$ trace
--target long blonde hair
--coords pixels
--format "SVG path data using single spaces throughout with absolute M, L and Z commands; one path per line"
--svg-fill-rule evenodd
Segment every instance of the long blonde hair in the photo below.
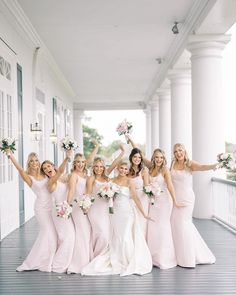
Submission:
M 151 158 L 151 166 L 149 170 L 150 174 L 152 173 L 155 168 L 159 169 L 158 170 L 159 173 L 163 173 L 166 167 L 167 163 L 166 156 L 165 157 L 165 152 L 159 148 L 158 148 L 153 151 L 153 154 Z M 157 168 L 156 164 L 155 161 L 155 154 L 160 152 L 163 157 L 163 162 L 160 168 Z
M 106 168 L 104 160 L 100 157 L 98 157 L 94 159 L 92 169 L 93 175 L 96 176 L 96 174 L 94 172 L 94 167 L 98 162 L 102 163 L 102 164 L 104 168 L 101 176 L 106 180 L 110 179 L 106 176 L 105 172 Z
M 176 143 L 175 145 L 174 143 L 173 150 L 173 159 L 171 164 L 171 168 L 173 168 L 175 163 L 179 161 L 178 160 L 175 155 L 175 150 L 178 148 L 184 149 L 183 150 L 185 154 L 184 157 L 184 169 L 190 171 L 191 169 L 191 162 L 189 158 L 184 145 L 180 143 Z
M 34 152 L 31 152 L 28 156 L 27 162 L 26 165 L 26 173 L 29 174 L 30 174 L 31 169 L 30 166 L 30 162 L 34 156 L 35 157 L 37 158 L 39 162 L 39 166 L 37 172 L 38 176 L 40 173 L 40 163 L 38 154 Z
M 85 164 L 84 168 L 82 172 L 86 175 L 87 175 L 87 162 L 83 154 L 81 153 L 76 153 L 74 157 L 74 160 L 73 160 L 71 172 L 74 172 L 76 169 L 75 164 L 76 166 L 76 161 L 78 160 L 75 160 L 79 157 L 85 160 Z

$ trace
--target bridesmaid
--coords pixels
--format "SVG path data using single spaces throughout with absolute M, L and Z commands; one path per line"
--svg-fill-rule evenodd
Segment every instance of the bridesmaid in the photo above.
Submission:
M 141 150 L 136 147 L 134 147 L 131 152 L 129 156 L 130 166 L 128 177 L 130 177 L 134 183 L 135 187 L 138 197 L 140 200 L 144 211 L 146 215 L 148 214 L 149 202 L 148 198 L 145 194 L 143 190 L 144 186 L 148 185 L 149 181 L 148 169 L 144 167 L 143 159 Z M 140 212 L 138 212 L 139 218 L 140 223 L 145 237 L 146 239 L 147 233 L 147 221 Z
M 40 164 L 37 153 L 30 153 L 28 157 L 27 163 L 27 167 L 26 172 L 16 160 L 9 149 L 6 154 L 8 155 L 13 164 L 19 172 L 22 178 L 33 191 L 35 193 L 36 197 L 34 208 L 36 218 L 39 225 L 39 233 L 35 242 L 30 252 L 24 262 L 16 269 L 17 271 L 38 270 L 47 272 L 51 272 L 51 267 L 52 263 L 57 247 L 57 236 L 54 224 L 52 218 L 51 209 L 52 205 L 50 193 L 49 193 L 47 188 L 48 178 L 44 176 L 40 173 Z
M 72 217 L 75 227 L 75 243 L 73 255 L 71 262 L 68 268 L 67 273 L 80 273 L 82 268 L 90 262 L 91 258 L 91 226 L 87 215 L 84 214 L 82 210 L 79 206 L 79 204 L 75 204 L 77 205 L 73 205 Z M 69 187 L 68 191 L 67 200 L 69 204 L 73 203 L 74 198 L 78 203 L 82 198 L 86 191 L 86 187 L 87 171 L 86 167 L 88 162 L 89 164 L 93 159 L 97 152 L 99 148 L 99 143 L 95 141 L 95 148 L 89 156 L 87 162 L 83 154 L 77 153 L 74 158 L 72 172 L 69 181 L 68 185 Z
M 194 206 L 195 198 L 192 186 L 192 172 L 197 171 L 205 171 L 217 168 L 218 164 L 205 165 L 189 160 L 186 150 L 182 144 L 176 143 L 173 148 L 174 158 L 171 167 L 171 172 L 173 183 L 175 189 L 177 202 L 185 203 L 185 207 L 181 208 L 174 208 L 171 219 L 173 236 L 177 261 L 178 266 L 194 268 L 198 264 L 210 264 L 215 263 L 216 259 L 202 238 L 192 222 L 192 214 Z
M 164 152 L 160 149 L 155 149 L 152 156 L 151 161 L 151 166 L 149 170 L 150 174 L 150 183 L 154 193 L 154 204 L 150 205 L 149 212 L 149 216 L 156 222 L 148 222 L 148 230 L 147 239 L 148 245 L 152 255 L 153 264 L 161 269 L 167 269 L 175 267 L 177 265 L 173 240 L 172 236 L 171 225 L 170 219 L 173 206 L 180 207 L 177 203 L 169 169 L 166 167 L 167 161 Z M 163 191 L 157 196 L 157 189 L 161 189 Z
M 66 272 L 71 262 L 72 257 L 74 248 L 75 236 L 75 231 L 73 222 L 71 218 L 65 219 L 57 216 L 56 209 L 55 205 L 67 200 L 67 185 L 68 177 L 62 175 L 72 152 L 71 150 L 66 152 L 66 157 L 58 169 L 56 170 L 53 163 L 47 160 L 42 163 L 41 168 L 41 172 L 49 178 L 48 185 L 48 189 L 51 194 L 53 202 L 53 218 L 57 233 L 58 237 L 58 247 L 52 263 L 52 272 L 62 273 Z
M 97 194 L 99 190 L 105 183 L 109 181 L 108 175 L 112 172 L 122 158 L 124 154 L 124 149 L 122 145 L 120 146 L 121 152 L 119 155 L 112 163 L 110 167 L 106 169 L 104 161 L 100 158 L 95 158 L 93 165 L 93 175 L 88 178 L 87 183 L 87 194 L 92 195 L 95 199 L 93 204 L 88 213 L 88 217 L 90 221 L 92 229 L 92 244 L 93 258 L 100 254 L 107 249 L 110 236 L 110 220 L 108 206 L 107 202 L 99 197 Z

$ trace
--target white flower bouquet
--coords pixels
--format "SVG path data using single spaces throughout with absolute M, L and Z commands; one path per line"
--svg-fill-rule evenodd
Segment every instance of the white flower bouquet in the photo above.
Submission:
M 235 169 L 236 167 L 235 161 L 230 153 L 221 153 L 217 155 L 217 160 L 220 165 L 216 168 L 218 168 L 222 167 L 228 169 Z
M 121 123 L 119 123 L 116 129 L 116 132 L 117 130 L 119 136 L 122 135 L 130 134 L 132 131 L 132 123 L 126 121 L 128 120 L 124 119 Z
M 61 149 L 64 151 L 72 150 L 76 150 L 78 147 L 77 142 L 67 136 L 61 140 L 60 143 Z
M 89 210 L 93 203 L 95 199 L 96 198 L 91 197 L 88 195 L 84 195 L 82 199 L 78 201 L 79 205 L 79 206 L 82 210 L 85 216 L 86 215 L 87 215 L 88 210 Z
M 155 196 L 159 196 L 163 191 L 160 186 L 155 185 L 154 187 L 151 183 L 150 185 L 144 186 L 143 190 L 146 195 L 147 195 L 150 200 L 151 205 L 154 205 L 155 200 Z
M 56 204 L 56 208 L 57 216 L 58 217 L 66 219 L 69 219 L 71 217 L 72 209 L 72 205 L 68 204 L 68 202 L 67 201 L 63 201 L 63 202 Z
M 0 149 L 2 152 L 6 152 L 6 150 L 11 150 L 14 154 L 15 149 L 16 151 L 15 145 L 16 139 L 9 137 L 2 139 L 0 143 Z
M 109 204 L 109 213 L 112 214 L 114 213 L 113 204 L 115 197 L 119 194 L 120 190 L 119 186 L 114 183 L 110 182 L 107 182 L 100 188 L 97 194 L 98 194 L 98 196 L 106 200 Z

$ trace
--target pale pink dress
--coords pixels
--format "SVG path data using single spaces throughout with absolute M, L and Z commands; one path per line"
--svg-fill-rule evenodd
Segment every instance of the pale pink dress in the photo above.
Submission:
M 55 205 L 62 202 L 67 199 L 67 184 L 63 183 L 64 182 L 57 181 L 56 188 L 52 194 L 54 210 L 53 211 L 53 218 L 57 233 L 58 237 L 58 248 L 53 260 L 52 270 L 53 272 L 62 273 L 66 272 L 71 262 L 73 254 L 75 239 L 75 231 L 73 222 L 72 218 L 66 219 L 57 216 L 56 209 Z
M 194 267 L 198 264 L 211 264 L 215 262 L 215 257 L 206 244 L 200 235 L 196 228 L 192 222 L 192 214 L 195 200 L 195 196 L 192 187 L 192 177 L 191 173 L 185 170 L 176 170 L 172 169 L 171 172 L 173 184 L 175 189 L 177 202 L 185 204 L 187 206 L 180 208 L 173 208 L 172 217 L 171 216 L 172 231 L 176 254 L 177 264 L 183 267 Z
M 134 182 L 136 191 L 139 199 L 140 199 L 143 209 L 146 215 L 148 215 L 149 205 L 149 200 L 146 194 L 144 193 L 143 188 L 144 185 L 143 180 L 141 173 L 139 175 L 133 178 L 130 179 Z M 137 208 L 139 221 L 145 237 L 146 239 L 147 233 L 147 220 Z
M 48 178 L 44 178 L 43 180 L 37 180 L 31 176 L 32 182 L 31 188 L 36 195 L 36 199 L 34 207 L 35 213 L 36 218 L 39 225 L 39 233 L 35 242 L 30 252 L 24 262 L 16 269 L 17 271 L 34 270 L 38 270 L 47 272 L 51 271 L 52 262 L 57 248 L 57 236 L 55 228 L 52 217 L 52 200 L 51 195 L 48 191 L 47 186 Z
M 91 239 L 91 226 L 87 215 L 84 214 L 78 203 L 73 207 L 72 217 L 75 227 L 75 243 L 73 255 L 72 260 L 70 264 L 67 273 L 80 273 L 82 268 L 90 262 L 92 254 Z M 86 179 L 77 175 L 77 180 L 75 193 L 75 197 L 78 202 L 82 199 L 85 192 L 86 186 Z
M 177 265 L 173 240 L 172 236 L 171 225 L 170 221 L 173 203 L 164 178 L 162 174 L 160 174 L 155 177 L 150 177 L 151 183 L 154 189 L 160 187 L 163 192 L 159 195 L 155 197 L 154 205 L 150 205 L 149 210 L 149 216 L 155 221 L 148 221 L 148 227 L 147 240 L 150 251 L 152 256 L 153 264 L 161 269 L 166 269 L 174 267 Z
M 109 243 L 110 235 L 110 220 L 108 203 L 103 199 L 97 196 L 97 191 L 98 193 L 99 188 L 105 184 L 105 182 L 100 182 L 96 180 L 95 181 L 95 182 L 93 190 L 93 195 L 95 198 L 95 200 L 91 208 L 88 213 L 88 217 L 90 221 L 92 229 L 92 241 L 93 257 L 95 257 L 100 254 L 107 249 Z

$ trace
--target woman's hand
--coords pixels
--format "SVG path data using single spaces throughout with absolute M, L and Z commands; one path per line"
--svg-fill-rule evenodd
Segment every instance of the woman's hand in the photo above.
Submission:
M 147 215 L 145 216 L 144 217 L 144 218 L 150 221 L 154 222 L 156 221 L 149 216 Z
M 182 203 L 179 203 L 175 201 L 174 204 L 175 207 L 177 208 L 181 208 L 186 207 L 186 204 Z

